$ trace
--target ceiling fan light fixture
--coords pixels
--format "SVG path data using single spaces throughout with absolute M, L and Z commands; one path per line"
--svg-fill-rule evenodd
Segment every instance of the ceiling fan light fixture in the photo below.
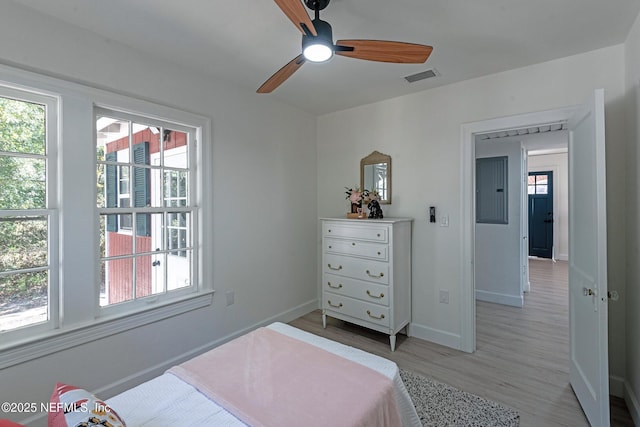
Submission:
M 308 45 L 304 48 L 303 53 L 304 57 L 309 61 L 314 62 L 324 62 L 330 59 L 333 55 L 333 49 L 321 43 L 316 43 Z
M 270 93 L 278 87 L 289 78 L 306 62 L 326 62 L 336 55 L 377 62 L 416 64 L 426 62 L 433 49 L 431 46 L 419 44 L 384 40 L 360 39 L 348 39 L 338 40 L 334 46 L 331 24 L 320 19 L 320 12 L 329 4 L 330 0 L 278 0 L 274 0 L 281 10 L 302 34 L 302 52 L 274 74 L 258 88 L 257 93 Z M 314 11 L 315 19 L 311 20 L 304 6 Z
M 317 37 L 306 33 L 302 38 L 302 49 L 305 59 L 312 62 L 324 62 L 332 58 L 334 51 L 331 25 L 328 23 L 319 19 L 314 19 L 312 22 L 317 32 Z

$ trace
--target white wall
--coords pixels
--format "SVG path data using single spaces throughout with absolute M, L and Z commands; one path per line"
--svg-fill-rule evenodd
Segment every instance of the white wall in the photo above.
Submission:
M 509 305 L 519 307 L 523 307 L 524 301 L 521 289 L 521 245 L 522 191 L 521 185 L 522 173 L 522 161 L 521 144 L 513 142 L 506 142 L 498 140 L 476 141 L 476 159 L 487 157 L 508 156 L 507 192 L 508 196 L 508 224 L 496 224 L 476 223 L 475 232 L 475 298 L 479 300 Z
M 569 252 L 568 235 L 568 157 L 567 153 L 556 153 L 558 154 L 535 155 L 528 156 L 528 168 L 530 172 L 553 171 L 553 188 L 554 220 L 553 227 L 554 257 L 559 260 L 567 261 Z
M 389 100 L 321 116 L 318 121 L 318 216 L 343 216 L 348 208 L 343 196 L 343 187 L 358 182 L 358 167 L 360 158 L 375 150 L 390 154 L 393 162 L 393 204 L 385 207 L 385 216 L 407 216 L 415 218 L 413 233 L 413 303 L 412 330 L 418 336 L 455 347 L 460 345 L 461 322 L 460 299 L 462 260 L 461 247 L 461 124 L 499 117 L 564 107 L 581 103 L 597 88 L 605 88 L 607 131 L 607 159 L 609 280 L 613 287 L 623 290 L 625 282 L 625 243 L 624 214 L 619 207 L 625 204 L 625 144 L 623 99 L 624 93 L 624 47 L 619 45 L 578 55 L 467 81 Z M 610 369 L 613 376 L 624 377 L 624 310 L 612 310 L 610 314 Z M 428 222 L 428 208 L 431 204 L 436 206 L 440 214 L 450 214 L 450 227 L 442 227 Z M 450 304 L 439 303 L 438 293 L 441 289 L 450 291 Z
M 214 193 L 214 216 L 208 220 L 214 228 L 213 257 L 204 261 L 213 263 L 214 301 L 211 306 L 112 336 L 100 337 L 95 341 L 0 371 L 0 401 L 19 402 L 47 402 L 57 380 L 67 382 L 99 393 L 105 397 L 161 372 L 190 351 L 201 349 L 272 318 L 287 320 L 317 307 L 316 232 L 316 118 L 247 89 L 237 88 L 211 76 L 200 75 L 174 64 L 157 61 L 145 54 L 79 29 L 75 29 L 10 2 L 3 0 L 0 16 L 0 62 L 42 70 L 50 74 L 86 82 L 185 109 L 212 118 L 214 180 L 204 189 Z M 224 296 L 227 290 L 235 291 L 235 304 L 227 307 Z M 96 201 L 84 200 L 89 217 Z M 24 420 L 29 414 L 9 414 L 16 421 Z
M 640 216 L 640 174 L 637 169 L 640 161 L 640 17 L 635 23 L 625 44 L 626 74 L 626 95 L 627 121 L 629 132 L 626 155 L 627 179 L 628 190 L 624 195 L 626 199 L 627 227 L 627 241 L 626 250 L 628 254 L 626 267 L 627 277 L 626 293 L 621 293 L 620 305 L 626 305 L 627 320 L 626 325 L 626 360 L 625 399 L 636 424 L 640 426 L 640 261 L 640 228 L 639 224 Z M 620 204 L 620 210 L 626 205 Z

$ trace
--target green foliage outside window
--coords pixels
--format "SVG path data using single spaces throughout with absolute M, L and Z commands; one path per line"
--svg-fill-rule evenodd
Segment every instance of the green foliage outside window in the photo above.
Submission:
M 0 310 L 3 304 L 28 301 L 47 296 L 47 271 L 17 272 L 23 269 L 46 266 L 48 250 L 48 221 L 46 216 L 28 215 L 24 213 L 13 215 L 5 211 L 18 210 L 45 209 L 46 205 L 46 138 L 45 107 L 42 105 L 0 97 L 0 209 L 6 212 L 0 218 L 0 272 L 16 272 L 0 278 Z

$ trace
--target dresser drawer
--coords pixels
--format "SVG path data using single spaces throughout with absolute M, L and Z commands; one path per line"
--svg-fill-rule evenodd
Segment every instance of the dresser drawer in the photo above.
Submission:
M 385 306 L 389 306 L 389 294 L 390 290 L 388 286 L 367 282 L 357 280 L 330 274 L 323 274 L 323 292 L 330 292 L 338 294 Z
M 325 252 L 370 258 L 382 261 L 388 261 L 388 244 L 384 243 L 373 243 L 352 239 L 345 240 L 341 239 L 325 238 L 323 244 L 323 249 Z
M 359 300 L 336 294 L 325 292 L 323 295 L 323 309 L 339 313 L 383 326 L 389 327 L 390 321 L 389 308 L 382 306 L 365 302 Z
M 389 284 L 389 264 L 385 262 L 353 258 L 325 253 L 323 256 L 323 272 L 381 284 Z
M 387 225 L 359 225 L 344 224 L 332 222 L 325 222 L 323 225 L 323 237 L 355 239 L 374 242 L 387 243 L 389 238 Z

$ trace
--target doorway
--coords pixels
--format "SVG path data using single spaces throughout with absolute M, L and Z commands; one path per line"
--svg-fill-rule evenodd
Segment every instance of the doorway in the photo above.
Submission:
M 463 221 L 462 228 L 462 306 L 461 349 L 471 352 L 475 350 L 475 329 L 474 282 L 476 254 L 474 248 L 475 235 L 473 226 L 475 221 L 474 200 L 475 183 L 474 176 L 474 147 L 475 137 L 483 132 L 502 131 L 524 128 L 536 123 L 568 122 L 569 136 L 569 187 L 570 191 L 569 206 L 570 222 L 569 245 L 572 255 L 569 266 L 570 362 L 570 384 L 591 423 L 609 424 L 609 392 L 607 336 L 607 305 L 606 210 L 604 112 L 604 90 L 597 88 L 585 103 L 576 107 L 502 118 L 461 125 L 462 161 L 462 191 L 463 195 L 462 212 Z
M 568 219 L 567 215 L 568 161 L 567 153 L 569 134 L 563 123 L 558 122 L 551 125 L 536 126 L 504 132 L 493 132 L 475 135 L 475 153 L 476 179 L 474 191 L 476 198 L 474 249 L 474 271 L 475 299 L 519 307 L 524 305 L 524 292 L 530 292 L 528 261 L 530 255 L 556 260 L 559 248 L 563 260 L 568 260 Z M 504 183 L 497 179 L 495 173 L 486 173 L 481 164 L 504 158 L 499 177 L 504 177 Z M 500 221 L 487 215 L 496 212 L 501 214 Z M 530 222 L 534 225 L 541 225 L 536 229 L 531 229 Z M 540 227 L 545 234 L 539 235 Z
M 476 317 L 475 280 L 475 205 L 475 144 L 477 134 L 503 133 L 517 137 L 519 129 L 524 129 L 555 125 L 559 123 L 567 123 L 577 110 L 573 107 L 559 109 L 550 110 L 463 124 L 461 128 L 462 176 L 461 181 L 462 191 L 462 264 L 461 279 L 462 285 L 460 297 L 461 301 L 460 320 L 461 329 L 460 336 L 460 349 L 467 352 L 474 352 L 476 347 L 475 321 Z
M 528 172 L 527 188 L 528 200 L 528 252 L 529 256 L 552 259 L 553 258 L 553 231 L 554 215 L 553 192 L 553 171 L 543 171 L 541 172 Z

